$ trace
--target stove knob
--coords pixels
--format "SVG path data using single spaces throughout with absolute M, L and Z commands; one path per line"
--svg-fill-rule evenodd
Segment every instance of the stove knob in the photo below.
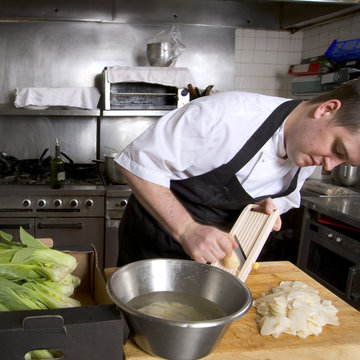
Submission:
M 70 206 L 73 207 L 77 207 L 79 203 L 78 204 L 78 200 L 74 199 L 73 199 L 71 200 L 70 201 Z
M 46 205 L 46 200 L 42 199 L 40 199 L 39 201 L 38 199 L 37 205 L 40 207 L 45 207 Z
M 87 207 L 91 207 L 95 204 L 94 203 L 92 199 L 87 199 L 85 202 L 85 206 Z
M 121 208 L 125 208 L 128 202 L 126 199 L 122 199 L 121 201 L 120 199 L 119 206 Z
M 54 206 L 59 207 L 62 205 L 62 200 L 60 199 L 55 199 L 53 202 Z
M 22 205 L 26 208 L 30 207 L 31 205 L 31 201 L 29 199 L 25 199 L 22 201 Z

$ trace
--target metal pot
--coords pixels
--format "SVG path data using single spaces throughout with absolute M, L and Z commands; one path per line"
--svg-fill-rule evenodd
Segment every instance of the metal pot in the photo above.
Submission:
M 120 268 L 110 277 L 107 283 L 107 290 L 110 297 L 113 301 L 123 312 L 135 342 L 145 351 L 157 356 L 174 360 L 188 360 L 201 358 L 209 354 L 217 345 L 232 322 L 241 317 L 248 311 L 252 303 L 252 296 L 247 286 L 236 277 L 225 271 L 213 266 L 188 260 L 168 259 L 150 259 L 131 263 Z M 192 299 L 197 296 L 210 301 L 220 308 L 225 315 L 208 320 L 190 321 L 167 320 L 167 319 L 146 314 L 127 304 L 139 296 L 156 292 L 160 292 L 188 294 Z
M 332 170 L 332 177 L 335 183 L 339 185 L 349 186 L 354 185 L 359 182 L 360 178 L 360 174 L 359 167 L 357 166 L 353 166 L 347 163 L 344 163 L 339 165 Z
M 103 155 L 105 160 L 93 160 L 93 162 L 100 163 L 104 163 L 104 168 L 107 178 L 109 179 L 111 183 L 116 184 L 126 184 L 126 180 L 121 172 L 118 168 L 116 162 L 115 164 L 115 160 L 119 155 L 119 154 L 115 149 L 108 147 L 105 148 L 110 149 L 114 151 Z
M 115 152 L 110 153 L 104 154 L 105 171 L 107 176 L 112 183 L 119 184 L 126 184 L 126 180 L 121 172 L 118 168 L 116 162 L 115 164 L 115 160 L 119 155 L 119 153 Z

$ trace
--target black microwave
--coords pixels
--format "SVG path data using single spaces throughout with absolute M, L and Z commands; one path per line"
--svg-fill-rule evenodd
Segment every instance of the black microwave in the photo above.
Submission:
M 306 228 L 298 262 L 298 266 L 307 273 L 323 285 L 354 307 L 360 310 L 360 250 L 359 231 L 323 224 L 318 221 L 309 219 Z

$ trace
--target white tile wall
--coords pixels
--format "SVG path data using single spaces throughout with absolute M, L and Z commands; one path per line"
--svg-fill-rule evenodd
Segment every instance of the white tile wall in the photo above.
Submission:
M 360 38 L 360 15 L 354 15 L 346 18 L 300 31 L 292 34 L 287 31 L 270 31 L 238 28 L 235 32 L 235 75 L 234 88 L 237 90 L 254 92 L 277 96 L 290 97 L 294 97 L 291 93 L 291 83 L 292 77 L 288 75 L 289 65 L 301 63 L 301 59 L 321 55 L 327 50 L 333 40 L 343 41 Z
M 324 54 L 334 39 L 341 41 L 356 39 L 360 38 L 360 15 L 354 15 L 349 17 L 305 30 L 304 31 L 302 49 L 302 58 L 307 58 L 319 55 Z
M 287 73 L 290 65 L 295 63 L 299 63 L 301 59 L 303 32 L 300 31 L 294 34 L 283 31 L 271 31 L 247 29 L 236 29 L 235 36 L 235 77 L 234 86 L 236 90 L 255 92 L 271 95 L 288 97 L 290 88 L 291 79 Z

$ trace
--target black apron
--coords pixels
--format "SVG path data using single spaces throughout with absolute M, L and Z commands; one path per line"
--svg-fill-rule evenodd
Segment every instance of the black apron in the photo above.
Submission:
M 268 197 L 274 198 L 286 196 L 296 189 L 299 168 L 289 186 L 286 190 L 278 194 L 267 194 L 261 197 L 254 199 L 245 191 L 237 179 L 236 174 L 263 146 L 273 135 L 291 112 L 302 100 L 290 100 L 277 107 L 239 151 L 229 162 L 207 173 L 181 180 L 171 181 L 170 188 L 173 193 L 189 212 L 195 221 L 203 224 L 215 226 L 225 231 L 229 230 L 245 206 Z M 152 258 L 167 258 L 190 259 L 179 244 L 162 228 L 140 204 L 135 197 L 131 195 L 119 228 L 119 250 L 118 267 L 134 261 Z

